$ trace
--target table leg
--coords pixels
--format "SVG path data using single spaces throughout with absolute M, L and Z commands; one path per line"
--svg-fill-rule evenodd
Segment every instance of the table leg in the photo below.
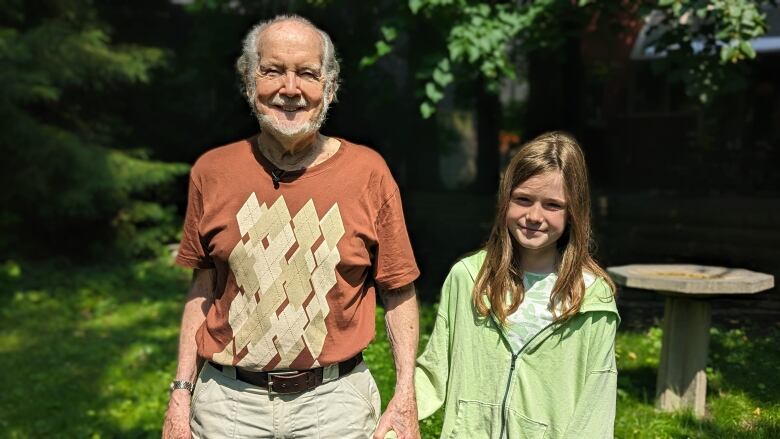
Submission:
M 706 368 L 711 318 L 711 306 L 708 300 L 696 300 L 667 296 L 664 316 L 662 349 L 657 381 L 657 407 L 664 411 L 673 411 L 683 408 L 691 408 L 695 416 L 702 418 L 705 414 L 706 384 Z

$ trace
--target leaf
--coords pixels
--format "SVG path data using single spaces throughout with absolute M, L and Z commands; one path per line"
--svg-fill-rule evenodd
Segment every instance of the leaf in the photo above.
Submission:
M 363 56 L 359 62 L 359 66 L 361 69 L 372 65 L 375 64 L 378 59 L 378 57 L 374 56 Z
M 451 73 L 445 72 L 438 70 L 434 70 L 433 75 L 433 79 L 435 83 L 441 87 L 445 87 L 453 81 L 454 77 Z
M 442 88 L 446 86 L 454 80 L 454 76 L 449 71 L 450 66 L 449 61 L 446 57 L 441 61 L 440 61 L 436 68 L 433 72 L 433 78 L 434 82 Z
M 391 52 L 392 49 L 390 45 L 385 42 L 380 40 L 375 43 L 375 47 L 377 52 L 377 57 L 381 57 Z
M 426 95 L 431 101 L 435 103 L 441 100 L 444 96 L 442 92 L 438 89 L 434 83 L 428 82 L 425 87 Z
M 479 57 L 480 54 L 478 48 L 474 45 L 470 45 L 465 48 L 467 49 L 466 50 L 468 55 L 468 60 L 470 63 L 474 63 Z
M 734 48 L 729 46 L 724 46 L 721 48 L 720 55 L 720 59 L 722 63 L 725 63 L 732 59 L 732 54 L 734 50 Z
M 744 25 L 751 27 L 756 25 L 756 18 L 757 18 L 754 10 L 752 9 L 748 9 L 746 10 L 745 10 L 741 17 L 741 23 Z
M 431 115 L 435 113 L 435 109 L 428 101 L 424 102 L 420 105 L 420 112 L 423 118 L 427 119 L 431 117 Z
M 417 14 L 422 7 L 423 5 L 423 1 L 421 0 L 409 0 L 408 4 L 410 9 L 413 14 Z
M 462 43 L 458 41 L 453 41 L 448 45 L 448 49 L 450 58 L 454 61 L 458 61 L 461 59 L 464 52 L 464 47 Z
M 740 50 L 743 54 L 749 58 L 753 59 L 756 55 L 756 53 L 754 49 L 751 44 L 747 41 L 744 40 L 740 42 Z
M 382 28 L 381 26 L 381 31 L 385 40 L 388 42 L 390 42 L 394 41 L 397 37 L 397 31 L 394 27 L 388 26 L 383 26 Z

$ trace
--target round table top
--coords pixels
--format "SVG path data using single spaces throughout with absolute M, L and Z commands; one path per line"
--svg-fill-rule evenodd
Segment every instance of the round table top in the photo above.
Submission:
M 654 290 L 660 292 L 680 293 L 687 295 L 751 294 L 774 288 L 774 277 L 768 274 L 756 272 L 744 269 L 686 264 L 633 264 L 624 266 L 608 267 L 607 271 L 617 284 L 633 288 Z

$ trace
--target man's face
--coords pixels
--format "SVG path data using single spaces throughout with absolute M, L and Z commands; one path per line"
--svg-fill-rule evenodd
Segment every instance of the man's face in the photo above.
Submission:
M 285 21 L 271 26 L 263 32 L 259 39 L 259 47 L 260 57 L 256 74 L 256 94 L 254 99 L 255 109 L 262 129 L 275 137 L 299 138 L 318 131 L 325 118 L 330 98 L 324 95 L 325 78 L 322 69 L 322 42 L 318 33 L 306 25 L 292 21 Z

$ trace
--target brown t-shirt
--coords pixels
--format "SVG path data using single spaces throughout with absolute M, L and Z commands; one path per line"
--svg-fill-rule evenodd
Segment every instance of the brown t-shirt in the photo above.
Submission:
M 188 202 L 182 239 L 176 262 L 188 268 L 216 269 L 216 288 L 204 324 L 197 332 L 198 355 L 216 362 L 255 370 L 304 369 L 336 363 L 348 359 L 365 348 L 375 335 L 375 284 L 384 289 L 395 289 L 411 283 L 419 274 L 408 238 L 398 188 L 383 159 L 373 150 L 340 139 L 341 147 L 327 160 L 302 172 L 287 174 L 276 184 L 269 173 L 274 168 L 259 152 L 253 140 L 245 140 L 211 150 L 198 159 L 191 172 Z

